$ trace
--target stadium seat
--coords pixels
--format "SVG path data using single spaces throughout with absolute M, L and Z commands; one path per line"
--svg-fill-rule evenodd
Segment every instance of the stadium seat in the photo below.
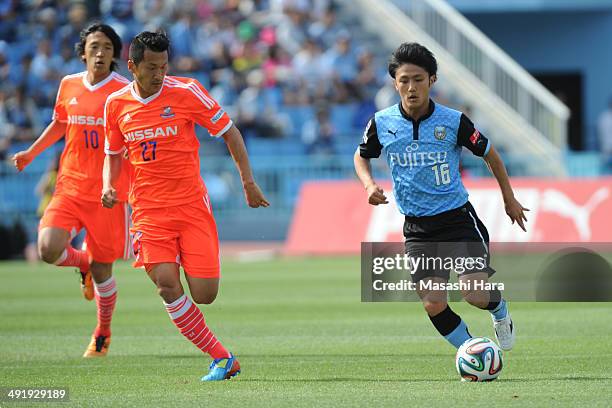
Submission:
M 353 133 L 353 119 L 357 108 L 357 104 L 352 103 L 350 104 L 340 104 L 332 106 L 330 110 L 330 118 L 333 125 L 335 129 L 337 134 L 349 134 Z

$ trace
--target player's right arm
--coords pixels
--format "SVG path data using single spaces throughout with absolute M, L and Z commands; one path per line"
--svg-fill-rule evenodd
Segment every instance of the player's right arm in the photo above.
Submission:
M 354 155 L 354 166 L 357 175 L 367 192 L 368 196 L 368 202 L 372 205 L 387 204 L 388 202 L 383 190 L 375 181 L 372 175 L 370 159 L 379 157 L 382 150 L 382 147 L 378 139 L 375 122 L 374 118 L 371 118 L 364 133 L 362 142 Z
M 112 208 L 117 201 L 117 193 L 114 187 L 121 173 L 123 156 L 120 154 L 107 154 L 104 161 L 103 170 L 103 187 L 101 200 L 104 207 Z
M 66 94 L 66 81 L 62 80 L 59 87 L 54 108 L 53 117 L 52 121 L 34 143 L 27 150 L 16 153 L 12 158 L 14 164 L 18 171 L 22 171 L 31 161 L 43 151 L 56 142 L 66 133 L 68 117 L 64 102 Z
M 103 177 L 103 183 L 101 200 L 104 207 L 108 208 L 112 208 L 117 201 L 117 193 L 115 187 L 117 181 L 121 173 L 123 156 L 126 148 L 124 143 L 123 136 L 119 128 L 114 110 L 112 99 L 107 99 L 104 111 L 105 135 L 105 150 L 106 156 L 104 161 L 102 179 Z
M 54 119 L 47 127 L 35 142 L 26 150 L 16 153 L 12 158 L 14 164 L 18 171 L 21 171 L 35 159 L 38 155 L 63 137 L 66 131 L 67 124 L 56 119 Z

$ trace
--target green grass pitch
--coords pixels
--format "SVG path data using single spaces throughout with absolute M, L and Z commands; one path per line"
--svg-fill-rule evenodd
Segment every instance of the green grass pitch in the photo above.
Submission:
M 70 402 L 51 406 L 135 407 L 140 406 L 318 407 L 479 406 L 569 406 L 610 406 L 612 402 L 612 304 L 512 303 L 510 307 L 518 332 L 516 348 L 505 355 L 505 367 L 498 381 L 490 383 L 461 383 L 454 369 L 454 350 L 436 333 L 418 303 L 360 303 L 359 258 L 316 259 L 285 259 L 252 263 L 224 262 L 220 296 L 213 305 L 202 307 L 208 323 L 223 343 L 238 355 L 244 372 L 234 380 L 217 383 L 200 383 L 199 377 L 207 372 L 209 359 L 181 336 L 169 320 L 155 289 L 143 272 L 121 263 L 116 269 L 119 296 L 113 324 L 113 338 L 108 358 L 87 360 L 81 358 L 95 324 L 95 304 L 81 299 L 76 274 L 53 266 L 9 262 L 0 264 L 0 387 L 69 387 Z M 452 306 L 468 323 L 472 335 L 493 336 L 489 314 L 462 303 Z M 9 403 L 0 401 L 0 406 L 44 406 L 48 403 Z

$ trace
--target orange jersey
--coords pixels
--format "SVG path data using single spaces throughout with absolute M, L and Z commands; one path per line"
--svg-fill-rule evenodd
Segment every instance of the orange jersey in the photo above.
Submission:
M 61 157 L 60 166 L 55 193 L 73 196 L 88 201 L 100 202 L 102 187 L 102 172 L 105 155 L 103 150 L 104 134 L 104 105 L 108 96 L 118 90 L 126 86 L 129 82 L 125 77 L 113 72 L 104 80 L 94 85 L 88 83 L 85 71 L 62 78 L 54 110 L 54 119 L 67 124 L 65 139 L 65 147 Z M 119 201 L 126 201 L 129 184 L 129 172 L 127 168 L 121 175 L 117 185 L 118 197 Z
M 197 80 L 187 78 L 166 76 L 159 92 L 145 99 L 141 98 L 136 92 L 134 82 L 127 87 L 109 96 L 105 107 L 106 141 L 105 149 L 107 154 L 120 154 L 127 148 L 130 161 L 134 169 L 130 202 L 135 209 L 175 206 L 199 200 L 206 194 L 206 188 L 200 176 L 199 145 L 195 131 L 196 123 L 206 128 L 213 137 L 223 135 L 233 124 L 228 115 L 208 93 Z

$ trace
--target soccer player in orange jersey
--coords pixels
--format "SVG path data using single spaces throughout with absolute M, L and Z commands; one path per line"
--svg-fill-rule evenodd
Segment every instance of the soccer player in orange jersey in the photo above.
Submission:
M 62 79 L 58 93 L 52 122 L 28 150 L 17 153 L 12 160 L 20 172 L 38 155 L 65 135 L 65 146 L 62 156 L 54 196 L 45 211 L 39 225 L 38 248 L 40 256 L 45 262 L 61 266 L 78 267 L 82 276 L 81 284 L 86 300 L 96 299 L 98 323 L 84 357 L 105 356 L 108 350 L 111 335 L 110 324 L 117 296 L 115 280 L 112 274 L 112 265 L 115 260 L 128 255 L 130 248 L 128 224 L 127 193 L 129 180 L 127 170 L 118 175 L 116 183 L 117 199 L 122 204 L 109 211 L 99 204 L 99 196 L 102 185 L 102 171 L 105 155 L 103 151 L 104 133 L 104 105 L 108 95 L 126 86 L 130 81 L 114 72 L 116 64 L 112 59 L 120 57 L 121 39 L 109 25 L 94 23 L 80 32 L 80 42 L 76 44 L 77 52 L 88 68 L 85 72 L 67 76 Z M 70 245 L 71 240 L 83 227 L 86 231 L 85 250 L 77 250 Z
M 144 266 L 149 276 L 156 285 L 171 318 L 182 334 L 201 350 L 213 358 L 209 373 L 201 380 L 210 381 L 229 379 L 240 372 L 239 362 L 216 338 L 206 324 L 202 312 L 184 292 L 180 280 L 179 265 L 183 267 L 193 301 L 198 304 L 211 304 L 218 294 L 220 272 L 218 236 L 210 202 L 206 188 L 200 176 L 199 144 L 195 132 L 195 124 L 205 127 L 213 137 L 223 137 L 240 173 L 247 202 L 250 207 L 266 207 L 270 205 L 253 178 L 242 136 L 227 114 L 195 79 L 167 76 L 169 39 L 162 33 L 143 32 L 134 38 L 130 46 L 128 66 L 135 80 L 129 86 L 109 96 L 106 103 L 105 112 L 107 164 L 104 168 L 102 203 L 112 209 L 117 199 L 116 186 L 122 163 L 121 159 L 126 148 L 134 171 L 130 200 L 133 210 L 132 218 L 137 266 Z

